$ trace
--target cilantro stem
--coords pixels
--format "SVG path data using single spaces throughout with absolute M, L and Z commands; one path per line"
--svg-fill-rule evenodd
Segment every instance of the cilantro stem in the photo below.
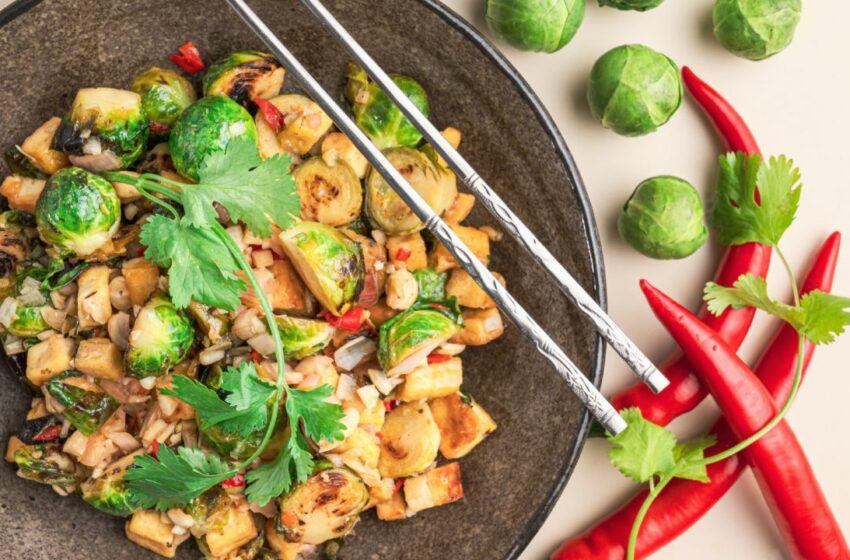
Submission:
M 668 474 L 659 479 L 656 485 L 651 478 L 649 492 L 637 514 L 630 532 L 627 549 L 627 560 L 634 560 L 636 551 L 636 545 L 642 523 L 649 509 L 657 497 L 670 481 L 674 478 L 673 474 Z

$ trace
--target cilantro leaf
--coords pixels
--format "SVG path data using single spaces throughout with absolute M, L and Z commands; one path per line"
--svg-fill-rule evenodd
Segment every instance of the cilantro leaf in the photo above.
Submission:
M 675 462 L 675 466 L 672 472 L 674 477 L 704 482 L 709 482 L 706 466 L 703 461 L 705 457 L 705 450 L 716 443 L 716 437 L 713 435 L 707 435 L 691 440 L 679 443 L 675 447 L 673 451 Z
M 715 315 L 719 315 L 729 308 L 739 309 L 751 306 L 771 314 L 789 323 L 796 328 L 802 324 L 802 312 L 797 308 L 777 301 L 771 298 L 767 291 L 767 284 L 764 278 L 750 274 L 745 274 L 738 278 L 731 287 L 722 286 L 712 282 L 707 283 L 704 292 L 704 299 L 707 303 L 708 310 Z
M 198 227 L 208 227 L 218 219 L 213 203 L 217 202 L 225 208 L 234 222 L 241 221 L 254 233 L 262 237 L 271 236 L 271 225 L 275 224 L 286 230 L 300 213 L 300 200 L 290 171 L 291 159 L 288 155 L 278 155 L 264 159 L 260 157 L 255 143 L 247 139 L 239 138 L 230 141 L 224 151 L 214 152 L 205 159 L 199 171 L 199 183 L 182 186 L 182 200 L 185 211 L 185 219 L 192 225 Z
M 333 394 L 333 388 L 329 385 L 323 385 L 315 389 L 308 391 L 291 389 L 288 393 L 285 405 L 287 413 L 291 420 L 296 420 L 300 417 L 303 422 L 304 433 L 314 441 L 324 440 L 329 441 L 343 440 L 345 427 L 340 421 L 343 417 L 343 412 L 339 405 L 325 400 Z
M 794 167 L 793 161 L 784 156 L 772 157 L 765 163 L 758 154 L 749 155 L 740 152 L 726 154 L 720 157 L 720 170 L 714 204 L 710 213 L 710 220 L 721 242 L 727 245 L 738 245 L 750 242 L 756 242 L 768 245 L 776 245 L 795 217 L 799 204 L 801 190 L 799 170 Z
M 800 302 L 803 314 L 802 323 L 798 330 L 814 344 L 828 344 L 833 342 L 836 336 L 841 335 L 850 323 L 850 298 L 833 295 L 818 290 L 814 290 L 803 295 Z
M 285 448 L 271 461 L 263 464 L 247 473 L 246 478 L 247 485 L 245 493 L 249 501 L 257 503 L 261 507 L 265 506 L 270 500 L 282 495 L 290 490 L 294 481 L 301 482 L 305 481 L 312 471 L 314 463 L 312 456 L 306 447 L 306 443 L 300 433 L 296 432 L 289 439 Z
M 160 215 L 152 215 L 141 229 L 140 240 L 147 248 L 145 255 L 147 259 L 158 265 L 169 268 L 169 289 L 172 300 L 177 307 L 184 308 L 193 300 L 227 310 L 234 310 L 240 303 L 240 295 L 246 288 L 245 283 L 234 274 L 239 268 L 226 246 L 221 243 L 211 231 L 195 227 L 186 223 Z
M 627 428 L 618 435 L 607 437 L 613 446 L 609 451 L 609 457 L 613 465 L 627 477 L 639 483 L 645 483 L 657 476 L 669 473 L 674 469 L 676 459 L 674 453 L 676 446 L 676 436 L 668 430 L 644 419 L 638 408 L 628 408 L 621 411 L 621 414 L 628 424 Z
M 141 455 L 136 457 L 134 465 L 125 472 L 124 479 L 134 502 L 145 509 L 155 507 L 158 511 L 165 511 L 173 507 L 183 506 L 232 475 L 230 467 L 216 455 L 212 453 L 208 454 L 198 448 L 178 447 L 176 453 L 163 445 L 157 453 L 157 459 L 150 455 Z
M 238 410 L 245 410 L 267 404 L 269 399 L 275 394 L 275 386 L 258 377 L 254 362 L 243 362 L 238 369 L 229 366 L 222 374 L 221 388 L 231 393 L 226 397 L 226 401 Z

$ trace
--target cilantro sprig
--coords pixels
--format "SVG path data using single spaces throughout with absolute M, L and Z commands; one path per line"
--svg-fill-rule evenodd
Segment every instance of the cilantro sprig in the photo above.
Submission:
M 238 369 L 230 368 L 223 373 L 222 389 L 228 393 L 224 399 L 201 383 L 180 374 L 173 377 L 173 388 L 162 388 L 162 393 L 179 399 L 194 408 L 202 428 L 214 426 L 231 435 L 244 436 L 265 426 L 264 435 L 254 454 L 233 467 L 214 454 L 182 447 L 175 451 L 161 448 L 156 457 L 142 454 L 124 476 L 138 505 L 164 510 L 184 505 L 219 483 L 252 466 L 268 446 L 281 413 L 286 412 L 291 430 L 284 447 L 274 459 L 246 473 L 247 497 L 262 506 L 289 489 L 294 482 L 304 482 L 313 468 L 313 458 L 301 430 L 313 440 L 337 441 L 343 439 L 342 408 L 324 400 L 332 391 L 327 385 L 312 391 L 293 390 L 286 384 L 283 346 L 272 308 L 242 251 L 219 222 L 218 204 L 232 220 L 241 222 L 253 233 L 264 238 L 272 234 L 273 226 L 286 230 L 299 213 L 300 203 L 290 171 L 291 159 L 285 155 L 261 159 L 255 144 L 247 139 L 233 139 L 224 150 L 209 155 L 200 167 L 198 183 L 182 183 L 150 173 L 137 177 L 121 172 L 105 172 L 107 179 L 132 185 L 146 198 L 167 212 L 150 217 L 143 226 L 139 240 L 147 247 L 145 257 L 169 271 L 169 291 L 175 306 L 186 307 L 192 300 L 230 311 L 239 305 L 241 293 L 250 285 L 256 295 L 274 342 L 278 376 L 274 385 L 260 379 L 253 364 L 244 364 Z M 176 203 L 185 210 L 182 216 L 172 203 Z

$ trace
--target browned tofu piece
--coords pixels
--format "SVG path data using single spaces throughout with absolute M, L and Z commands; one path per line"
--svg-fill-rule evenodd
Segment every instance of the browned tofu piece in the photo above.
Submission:
M 297 560 L 299 553 L 303 546 L 301 543 L 293 543 L 286 540 L 282 532 L 277 531 L 276 523 L 274 518 L 270 518 L 266 521 L 265 528 L 265 534 L 266 544 L 276 553 L 279 560 Z
M 30 158 L 34 165 L 50 176 L 63 168 L 69 166 L 68 158 L 64 153 L 51 148 L 53 138 L 61 122 L 60 117 L 52 117 L 32 133 L 21 145 L 21 151 Z
M 466 193 L 458 193 L 452 204 L 446 211 L 443 216 L 444 221 L 451 223 L 458 223 L 466 219 L 473 209 L 476 200 L 474 195 Z
M 486 265 L 489 261 L 490 249 L 490 239 L 486 232 L 474 228 L 451 223 L 450 227 L 460 238 L 478 259 Z M 429 265 L 433 268 L 440 272 L 446 271 L 459 266 L 450 253 L 441 243 L 436 243 L 429 256 Z
M 445 458 L 454 459 L 460 458 L 466 455 L 488 435 L 496 429 L 497 425 L 486 411 L 476 402 L 467 395 L 455 394 L 435 399 L 429 403 L 434 419 L 437 424 L 441 434 L 440 445 L 440 451 Z
M 72 359 L 74 352 L 74 340 L 56 335 L 36 344 L 29 348 L 27 355 L 26 377 L 35 387 L 40 387 L 51 378 L 71 368 Z
M 425 244 L 422 236 L 418 233 L 408 235 L 402 236 L 392 236 L 387 238 L 386 247 L 389 260 L 397 268 L 403 266 L 412 271 L 427 267 L 427 254 Z
M 77 309 L 79 326 L 81 330 L 89 329 L 106 324 L 112 315 L 112 309 L 109 292 L 109 268 L 103 264 L 85 269 L 78 277 Z
M 369 321 L 377 328 L 394 316 L 398 314 L 399 311 L 391 308 L 386 304 L 386 300 L 382 298 L 375 305 L 368 308 L 369 316 Z
M 465 310 L 462 312 L 464 324 L 461 330 L 454 336 L 449 342 L 473 346 L 485 345 L 503 334 L 504 330 L 504 324 L 502 318 L 498 309 L 494 307 L 486 309 L 478 310 Z
M 440 466 L 419 476 L 407 478 L 404 483 L 404 496 L 409 510 L 414 512 L 455 502 L 463 497 L 463 490 L 461 482 L 460 463 L 454 462 Z
M 74 362 L 74 367 L 81 372 L 101 379 L 117 380 L 124 376 L 123 363 L 123 353 L 109 338 L 92 338 L 80 340 Z
M 7 462 L 14 463 L 15 461 L 14 455 L 17 449 L 18 449 L 26 445 L 24 443 L 20 438 L 16 436 L 11 436 L 7 443 L 6 453 L 5 458 Z
M 258 534 L 258 529 L 254 523 L 253 516 L 250 510 L 242 510 L 233 504 L 228 513 L 227 523 L 218 531 L 210 531 L 205 535 L 206 542 L 212 556 L 217 557 L 226 555 L 254 539 Z
M 447 296 L 456 298 L 459 305 L 470 308 L 483 309 L 495 307 L 495 303 L 464 269 L 460 268 L 456 268 L 451 271 L 446 287 Z M 503 286 L 505 283 L 504 278 L 497 272 L 492 273 Z
M 4 196 L 8 201 L 11 208 L 30 213 L 35 213 L 36 203 L 46 183 L 43 179 L 30 178 L 13 175 L 5 178 L 0 188 L 0 195 Z
M 379 519 L 385 521 L 401 520 L 407 518 L 405 501 L 400 492 L 395 492 L 390 500 L 376 504 L 376 512 Z
M 128 539 L 133 542 L 166 558 L 171 558 L 175 556 L 178 545 L 187 537 L 183 536 L 179 537 L 172 533 L 172 524 L 163 522 L 160 512 L 149 510 L 137 510 L 125 525 L 125 532 Z
M 433 398 L 454 394 L 460 389 L 463 377 L 462 372 L 462 363 L 460 358 L 455 357 L 446 361 L 437 363 L 420 366 L 404 376 L 405 381 L 394 393 L 395 399 L 407 402 Z
M 275 310 L 296 314 L 309 314 L 314 311 L 314 299 L 292 265 L 288 260 L 275 260 L 269 269 L 275 279 L 274 290 L 271 296 L 271 304 Z
M 159 280 L 159 271 L 156 265 L 141 257 L 138 257 L 125 262 L 122 267 L 122 273 L 125 279 L 131 302 L 134 305 L 144 305 L 157 289 Z

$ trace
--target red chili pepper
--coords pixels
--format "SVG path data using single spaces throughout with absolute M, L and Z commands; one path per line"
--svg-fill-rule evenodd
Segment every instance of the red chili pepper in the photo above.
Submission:
M 258 97 L 253 99 L 253 101 L 257 106 L 262 115 L 264 120 L 273 130 L 277 134 L 283 130 L 285 126 L 284 114 L 271 102 L 262 98 Z
M 363 320 L 363 313 L 364 309 L 358 306 L 350 309 L 341 316 L 335 316 L 329 312 L 325 311 L 322 315 L 328 323 L 337 328 L 354 332 L 358 331 Z
M 151 122 L 148 126 L 151 133 L 156 134 L 168 134 L 170 131 L 170 127 L 166 125 L 156 122 Z
M 262 362 L 263 358 L 261 354 L 255 350 L 251 349 L 251 357 L 253 362 L 258 363 Z
M 447 361 L 451 359 L 450 355 L 435 353 L 433 353 L 427 356 L 427 360 L 428 364 L 434 364 L 441 363 Z
M 280 518 L 281 522 L 284 526 L 289 527 L 295 527 L 298 523 L 298 519 L 293 513 L 289 512 L 282 512 Z
M 33 441 L 38 442 L 42 442 L 53 441 L 59 438 L 62 430 L 62 426 L 58 425 L 53 425 L 47 427 L 34 437 L 32 439 Z
M 385 409 L 387 412 L 391 412 L 392 410 L 398 406 L 398 401 L 396 400 L 383 400 Z
M 153 440 L 151 446 L 151 454 L 156 460 L 159 449 L 159 444 L 158 440 Z
M 609 399 L 616 409 L 638 407 L 645 418 L 659 425 L 665 425 L 678 416 L 695 408 L 707 395 L 707 391 L 694 374 L 690 365 L 678 349 L 658 366 L 671 383 L 660 394 L 654 394 L 644 383 L 637 383 L 617 393 Z M 684 81 L 690 93 L 713 123 L 723 138 L 729 151 L 744 151 L 749 154 L 759 153 L 759 148 L 751 132 L 741 117 L 727 101 L 695 75 L 689 68 L 685 67 L 682 71 Z M 770 247 L 751 243 L 743 245 L 729 247 L 720 265 L 714 281 L 721 285 L 730 286 L 742 275 L 747 273 L 763 277 L 768 269 L 771 252 Z M 755 312 L 754 308 L 730 309 L 718 316 L 708 313 L 704 306 L 700 309 L 699 317 L 735 350 L 740 347 L 751 325 Z
M 393 494 L 394 494 L 398 493 L 402 488 L 404 484 L 405 479 L 403 478 L 398 478 L 394 480 Z
M 245 478 L 243 474 L 239 473 L 234 476 L 221 482 L 221 486 L 226 489 L 228 488 L 241 487 L 245 485 Z
M 713 507 L 731 488 L 747 467 L 738 455 L 708 466 L 709 484 L 675 478 L 656 499 L 644 518 L 636 549 L 636 558 L 643 558 L 652 554 L 684 532 Z M 553 560 L 585 560 L 596 559 L 623 560 L 626 555 L 626 544 L 634 519 L 648 492 L 642 491 L 617 510 L 599 522 L 582 535 L 567 542 L 552 556 Z M 797 332 L 789 325 L 783 324 L 763 352 L 754 370 L 776 401 L 785 401 L 790 390 L 796 368 L 797 352 Z M 840 244 L 840 235 L 836 232 L 828 238 L 819 251 L 801 287 L 801 294 L 818 288 L 827 292 L 831 290 Z M 718 442 L 707 453 L 711 455 L 732 447 L 737 441 L 727 423 L 721 417 L 709 431 L 717 436 Z M 804 373 L 814 353 L 814 346 L 807 343 L 804 356 Z
M 405 247 L 401 247 L 396 251 L 395 259 L 401 261 L 406 261 L 411 255 L 411 250 Z
M 169 55 L 169 59 L 190 75 L 193 75 L 203 70 L 205 66 L 199 51 L 192 41 L 188 41 L 178 48 L 178 53 L 173 53 Z
M 760 486 L 793 557 L 808 560 L 827 560 L 850 559 L 850 550 L 817 481 L 809 463 L 794 433 L 786 421 L 782 420 L 770 431 L 741 452 L 752 467 Z M 767 390 L 755 375 L 728 345 L 694 315 L 645 281 L 641 281 L 641 288 L 654 313 L 689 358 L 701 380 L 706 384 L 737 438 L 743 439 L 758 431 L 777 414 L 778 407 Z

